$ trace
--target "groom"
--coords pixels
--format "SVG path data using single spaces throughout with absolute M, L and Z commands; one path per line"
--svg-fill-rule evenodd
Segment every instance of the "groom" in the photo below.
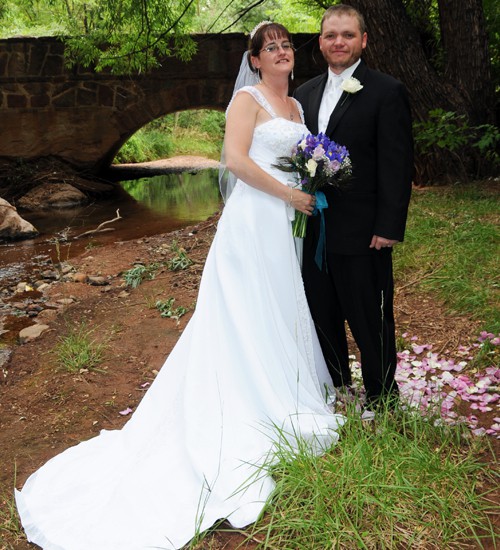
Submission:
M 383 398 L 397 397 L 398 391 L 395 379 L 396 355 L 393 301 L 392 246 L 403 240 L 413 173 L 413 153 L 411 115 L 406 91 L 401 83 L 388 75 L 369 69 L 360 58 L 367 41 L 364 19 L 358 11 L 350 6 L 339 4 L 327 9 L 321 22 L 320 49 L 328 65 L 327 73 L 310 80 L 298 88 L 294 94 L 303 106 L 306 124 L 312 134 L 321 132 L 349 150 L 353 168 L 352 179 L 339 190 L 331 188 L 324 190 L 329 206 L 324 210 L 326 233 L 326 257 L 321 268 L 314 262 L 320 231 L 320 216 L 310 217 L 304 244 L 303 276 L 307 296 L 325 358 L 335 385 L 340 393 L 352 394 L 345 324 L 346 319 L 361 354 L 361 368 L 367 399 L 367 409 L 373 409 Z

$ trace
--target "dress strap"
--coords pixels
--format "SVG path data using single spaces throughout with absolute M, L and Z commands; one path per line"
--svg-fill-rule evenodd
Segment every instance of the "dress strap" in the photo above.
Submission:
M 302 123 L 304 124 L 305 122 L 304 112 L 301 104 L 296 98 L 292 97 L 292 100 L 296 103 Z
M 254 98 L 256 102 L 264 108 L 272 118 L 278 118 L 272 107 L 260 90 L 252 86 L 244 86 L 237 91 L 234 95 L 229 104 L 226 110 L 226 116 L 229 109 L 234 99 L 238 93 L 243 92 L 249 93 Z M 303 114 L 301 111 L 301 116 L 303 119 Z M 299 110 L 302 111 L 300 106 Z

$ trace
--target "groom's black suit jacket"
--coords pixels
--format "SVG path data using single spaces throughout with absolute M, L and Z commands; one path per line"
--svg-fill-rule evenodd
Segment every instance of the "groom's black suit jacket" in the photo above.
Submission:
M 343 93 L 332 114 L 325 135 L 349 149 L 353 170 L 352 179 L 339 190 L 328 188 L 324 190 L 329 206 L 325 211 L 327 248 L 329 253 L 350 254 L 369 254 L 375 251 L 369 247 L 373 235 L 403 241 L 413 173 L 413 150 L 410 109 L 406 91 L 401 82 L 387 75 L 370 69 L 362 61 L 353 74 L 364 87 L 354 94 Z M 300 86 L 294 94 L 304 109 L 305 122 L 311 133 L 318 134 L 318 113 L 328 74 L 324 73 Z M 306 247 L 316 241 L 319 231 L 319 215 L 311 218 L 307 228 Z

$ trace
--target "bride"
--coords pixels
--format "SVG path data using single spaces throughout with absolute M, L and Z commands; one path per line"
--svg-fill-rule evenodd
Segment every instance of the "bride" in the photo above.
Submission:
M 330 392 L 333 388 L 320 349 L 306 301 L 290 225 L 293 209 L 311 214 L 314 198 L 287 184 L 287 175 L 272 167 L 278 156 L 289 155 L 293 145 L 306 133 L 301 106 L 287 95 L 289 78 L 295 60 L 289 32 L 279 24 L 263 22 L 252 31 L 249 52 L 242 66 L 242 74 L 259 73 L 260 82 L 237 90 L 228 108 L 225 142 L 226 162 L 236 181 L 226 192 L 228 196 L 204 269 L 194 315 L 131 419 L 121 430 L 102 431 L 99 436 L 79 444 L 51 459 L 28 479 L 21 491 L 16 491 L 17 507 L 28 539 L 47 550 L 135 550 L 151 548 L 177 549 L 224 517 L 235 527 L 242 528 L 257 519 L 274 487 L 268 468 L 277 445 L 295 447 L 298 439 L 308 441 L 319 454 L 336 442 L 344 418 L 331 412 Z

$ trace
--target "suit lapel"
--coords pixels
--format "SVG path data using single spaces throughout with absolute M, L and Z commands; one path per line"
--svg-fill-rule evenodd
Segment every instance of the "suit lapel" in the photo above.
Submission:
M 343 92 L 332 113 L 325 133 L 327 136 L 331 136 L 342 117 L 348 109 L 358 94 L 362 92 L 362 90 L 356 94 Z M 353 73 L 353 77 L 357 78 L 363 85 L 363 83 L 367 68 L 362 60 L 360 64 Z
M 318 83 L 316 87 L 310 92 L 308 99 L 308 103 L 307 107 L 308 111 L 305 117 L 308 122 L 309 131 L 314 135 L 318 133 L 318 114 L 325 86 L 326 86 L 327 78 L 328 74 L 326 72 Z

